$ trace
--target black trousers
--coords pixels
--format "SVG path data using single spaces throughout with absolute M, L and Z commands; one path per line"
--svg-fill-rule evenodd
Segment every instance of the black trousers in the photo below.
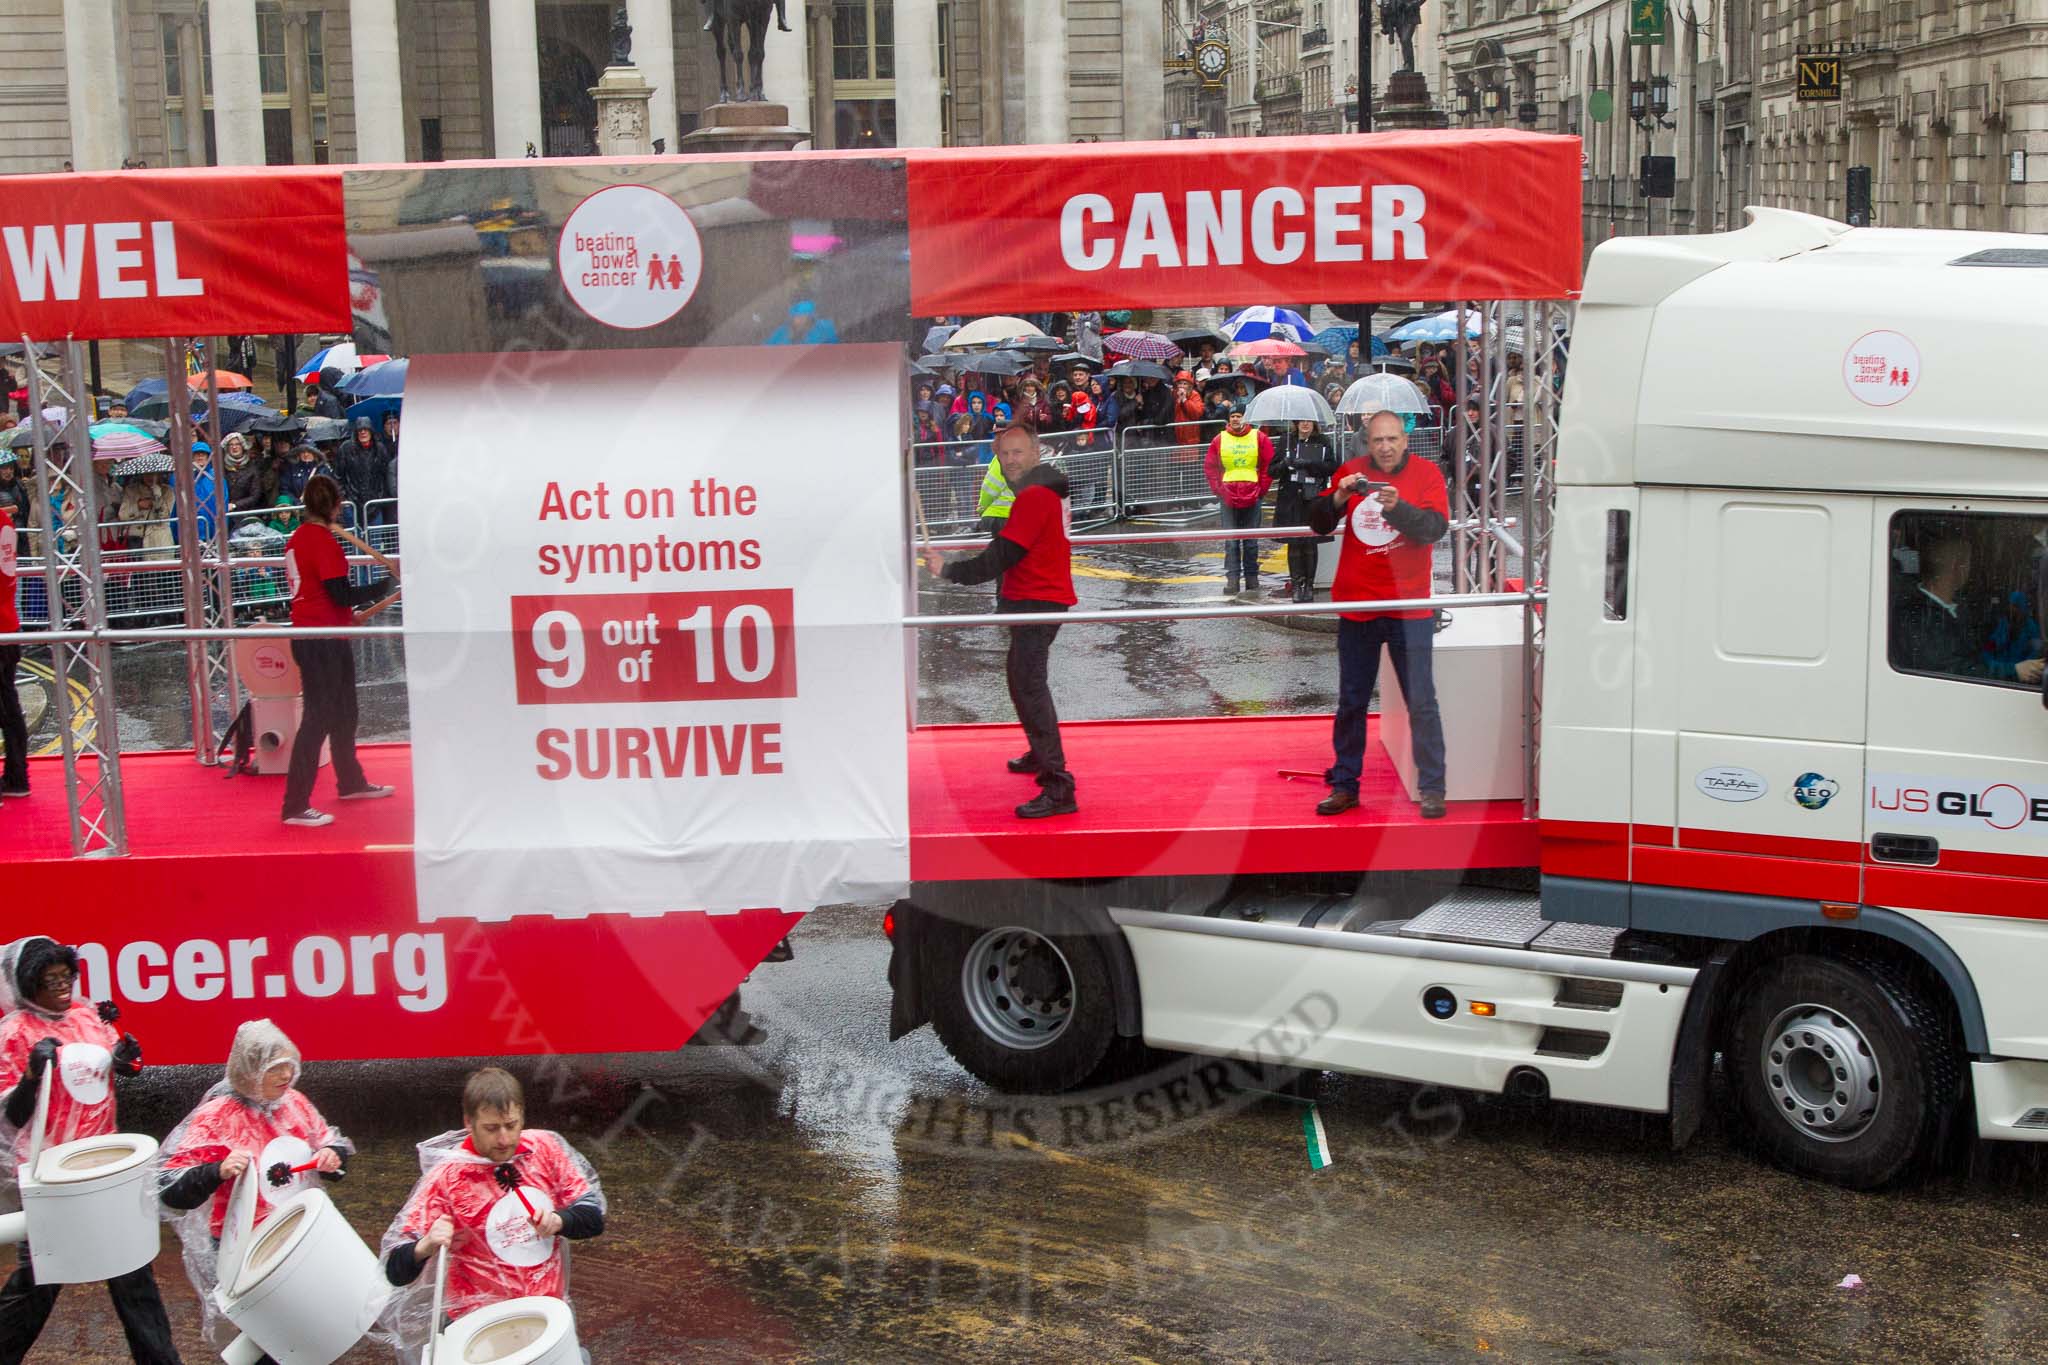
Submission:
M 0 646 L 0 740 L 4 740 L 5 750 L 4 771 L 0 771 L 0 786 L 19 791 L 27 788 L 29 779 L 28 760 L 29 743 L 25 717 L 15 684 L 15 674 L 21 655 L 20 646 Z
M 308 808 L 317 772 L 322 741 L 328 741 L 339 791 L 347 794 L 369 786 L 356 755 L 355 740 L 358 721 L 355 668 L 351 641 L 332 639 L 298 639 L 291 642 L 292 653 L 302 673 L 303 715 L 292 750 L 282 811 L 286 818 Z
M 1284 541 L 1289 567 L 1290 581 L 1296 585 L 1313 584 L 1317 572 L 1319 540 L 1295 538 Z M 1308 504 L 1312 499 L 1290 481 L 1282 484 L 1276 498 L 1275 527 L 1306 527 L 1308 523 Z
M 1075 787 L 1074 777 L 1066 769 L 1056 710 L 1048 683 L 1049 651 L 1060 627 L 1054 624 L 1025 624 L 1010 627 L 1010 639 L 1006 660 L 1006 679 L 1011 699 L 1038 768 L 1037 784 L 1053 799 L 1072 799 Z M 1039 613 L 1066 612 L 1065 604 L 1004 598 L 998 598 L 999 613 Z
M 151 1265 L 147 1265 L 106 1282 L 114 1307 L 123 1328 L 132 1359 L 140 1365 L 181 1365 Z M 18 1268 L 0 1289 L 0 1365 L 20 1365 L 39 1337 L 63 1286 L 36 1284 L 27 1245 L 20 1247 Z

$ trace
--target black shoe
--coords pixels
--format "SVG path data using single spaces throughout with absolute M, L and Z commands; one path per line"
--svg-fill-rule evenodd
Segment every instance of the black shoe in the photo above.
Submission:
M 1439 819 L 1444 817 L 1446 813 L 1445 799 L 1441 794 L 1425 793 L 1419 799 L 1420 816 L 1425 819 Z
M 1239 580 L 1235 578 L 1231 578 L 1226 580 L 1226 596 L 1234 596 L 1240 595 L 1241 589 Z
M 29 786 L 25 783 L 17 785 L 9 784 L 0 787 L 0 797 L 17 798 L 25 798 L 31 794 Z
M 1356 792 L 1345 788 L 1331 788 L 1327 797 L 1316 806 L 1315 813 L 1319 816 L 1336 816 L 1357 808 L 1359 803 Z
M 1008 760 L 1006 766 L 1010 773 L 1022 775 L 1033 775 L 1041 773 L 1041 768 L 1034 754 L 1027 753 L 1022 756 Z
M 1015 808 L 1015 815 L 1021 819 L 1040 819 L 1054 816 L 1077 813 L 1078 808 L 1073 796 L 1055 797 L 1049 793 L 1042 791 L 1039 796 Z
M 1294 587 L 1293 601 L 1297 603 L 1312 603 L 1314 599 L 1314 586 L 1312 582 L 1299 582 Z

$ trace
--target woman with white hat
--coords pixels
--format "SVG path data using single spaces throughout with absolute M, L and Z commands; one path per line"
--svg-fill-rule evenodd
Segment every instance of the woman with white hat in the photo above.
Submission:
M 253 1164 L 257 1172 L 255 1222 L 260 1223 L 272 1206 L 306 1189 L 314 1178 L 333 1183 L 342 1179 L 354 1147 L 297 1087 L 302 1062 L 298 1047 L 267 1018 L 243 1022 L 233 1038 L 224 1076 L 163 1142 L 160 1196 L 165 1216 L 174 1220 L 183 1246 L 186 1270 L 201 1300 L 206 1333 L 217 1349 L 224 1349 L 237 1333 L 221 1316 L 215 1301 L 219 1245 L 234 1184 Z

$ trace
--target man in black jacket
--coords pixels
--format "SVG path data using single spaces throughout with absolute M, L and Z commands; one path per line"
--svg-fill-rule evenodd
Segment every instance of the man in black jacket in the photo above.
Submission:
M 1075 604 L 1067 523 L 1068 480 L 1055 466 L 1043 464 L 1037 429 L 1022 423 L 1006 428 L 995 437 L 994 455 L 1016 495 L 1009 517 L 983 552 L 948 564 L 939 550 L 927 548 L 923 560 L 928 572 L 954 583 L 971 584 L 997 579 L 999 613 L 1062 613 Z M 1030 747 L 1025 754 L 1008 762 L 1010 772 L 1036 776 L 1041 795 L 1015 808 L 1017 817 L 1030 820 L 1076 812 L 1074 779 L 1066 767 L 1057 714 L 1048 683 L 1049 651 L 1060 627 L 1055 623 L 1012 625 L 1005 669 L 1010 695 Z
M 2042 683 L 2043 660 L 2021 660 L 2017 664 L 1994 661 L 1986 656 L 1982 635 L 1964 615 L 1959 600 L 1971 572 L 1972 548 L 1969 539 L 1960 535 L 1945 535 L 1930 542 L 1920 555 L 1921 574 L 1918 588 L 1895 601 L 1894 664 L 1901 669 L 1955 677 L 2016 681 L 2030 686 Z

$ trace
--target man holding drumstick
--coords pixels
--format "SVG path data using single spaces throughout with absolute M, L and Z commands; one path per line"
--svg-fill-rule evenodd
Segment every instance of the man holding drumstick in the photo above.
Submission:
M 291 648 L 302 677 L 303 713 L 291 754 L 282 818 L 287 825 L 315 827 L 331 824 L 334 817 L 309 806 L 323 742 L 329 743 L 341 801 L 391 797 L 393 788 L 370 783 L 356 756 L 357 703 L 353 642 L 343 638 L 292 639 Z M 303 495 L 305 519 L 287 544 L 286 570 L 291 592 L 291 624 L 303 627 L 347 626 L 367 617 L 355 611 L 396 591 L 396 576 L 386 583 L 357 585 L 349 583 L 349 566 L 338 536 L 373 554 L 363 543 L 335 523 L 341 500 L 338 484 L 323 474 L 309 479 Z

